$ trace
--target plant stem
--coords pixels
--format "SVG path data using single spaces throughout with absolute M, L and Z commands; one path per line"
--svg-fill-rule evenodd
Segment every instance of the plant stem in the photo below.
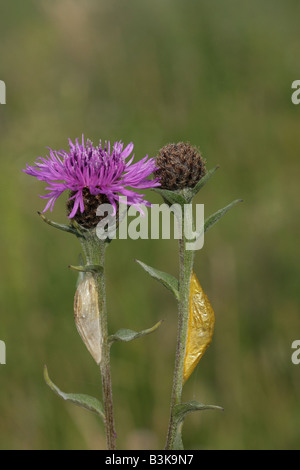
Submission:
M 194 257 L 194 251 L 185 249 L 187 241 L 185 233 L 185 229 L 186 223 L 192 224 L 192 220 L 184 216 L 181 219 L 182 237 L 179 241 L 179 290 L 178 313 L 178 321 L 177 344 L 171 401 L 171 407 L 169 425 L 165 450 L 176 449 L 178 444 L 177 437 L 177 433 L 180 432 L 178 428 L 178 424 L 174 417 L 174 407 L 182 402 L 182 397 L 184 365 L 189 315 L 189 297 L 191 276 L 193 267 Z
M 88 264 L 96 265 L 100 265 L 103 269 L 96 273 L 93 273 L 97 283 L 98 297 L 98 302 L 100 315 L 99 320 L 102 337 L 101 348 L 101 359 L 100 368 L 102 384 L 102 395 L 105 418 L 105 425 L 107 450 L 116 450 L 116 435 L 114 421 L 113 404 L 111 378 L 110 363 L 110 346 L 108 340 L 107 309 L 106 304 L 105 264 L 105 251 L 107 244 L 106 242 L 99 239 L 95 233 L 86 235 L 85 240 L 82 240 L 82 244 Z

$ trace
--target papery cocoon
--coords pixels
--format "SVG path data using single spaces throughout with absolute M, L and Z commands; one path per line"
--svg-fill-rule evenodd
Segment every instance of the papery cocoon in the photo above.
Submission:
M 99 318 L 100 314 L 99 310 L 98 299 L 97 284 L 95 278 L 91 273 L 87 273 L 79 284 L 76 291 L 74 301 L 74 316 L 77 329 L 84 343 L 97 364 L 100 364 L 101 360 L 101 353 L 102 335 L 100 327 Z
M 212 340 L 215 322 L 215 317 L 213 309 L 196 276 L 193 270 L 191 277 L 189 307 L 189 318 L 187 338 L 186 349 L 184 364 L 184 371 L 183 378 L 184 382 L 188 379 L 199 362 Z

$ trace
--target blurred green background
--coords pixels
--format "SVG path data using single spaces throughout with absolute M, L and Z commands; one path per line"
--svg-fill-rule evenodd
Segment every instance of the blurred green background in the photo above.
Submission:
M 300 34 L 299 27 L 300 4 L 297 0 L 275 1 L 158 0 L 100 0 L 18 0 L 0 3 L 0 79 L 7 83 L 7 104 L 0 106 L 1 210 L 0 339 L 6 342 L 8 364 L 0 366 L 0 449 L 96 449 L 105 447 L 102 423 L 92 414 L 63 401 L 50 391 L 43 381 L 43 367 L 46 363 L 51 377 L 63 391 L 100 395 L 98 370 L 77 333 L 73 319 L 73 300 L 77 275 L 66 267 L 77 263 L 80 246 L 76 239 L 43 224 L 36 212 L 44 208 L 43 184 L 21 172 L 26 163 L 46 154 L 47 147 L 68 149 L 67 139 L 84 135 L 95 142 L 99 139 L 134 141 L 137 160 L 147 154 L 153 156 L 167 142 L 189 141 L 201 148 L 209 169 L 219 164 L 221 168 L 198 196 L 196 202 L 204 203 L 206 216 L 237 198 L 244 199 L 206 235 L 204 248 L 196 254 L 195 271 L 214 308 L 217 320 L 213 342 L 184 388 L 184 398 L 224 406 L 224 413 L 208 411 L 187 416 L 183 432 L 186 449 L 298 449 L 300 440 L 300 367 L 291 363 L 291 343 L 300 337 L 299 292 L 299 189 L 300 108 L 291 103 L 291 82 L 300 78 L 299 61 Z M 112 374 L 119 449 L 160 449 L 164 445 L 168 420 L 177 324 L 176 304 L 169 292 L 145 274 L 134 261 L 135 257 L 151 265 L 178 275 L 177 245 L 175 241 L 114 241 L 109 249 L 107 263 L 109 326 L 111 333 L 120 328 L 145 329 L 164 318 L 163 326 L 154 334 L 127 344 L 119 343 L 112 348 Z M 66 220 L 63 197 L 57 202 L 51 218 L 62 223 Z M 146 193 L 151 202 L 161 202 L 153 192 Z

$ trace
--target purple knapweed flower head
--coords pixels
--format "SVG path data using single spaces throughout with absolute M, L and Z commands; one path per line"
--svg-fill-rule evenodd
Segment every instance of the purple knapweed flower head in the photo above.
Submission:
M 112 147 L 108 141 L 102 146 L 101 142 L 95 148 L 90 140 L 85 141 L 83 136 L 81 142 L 77 138 L 74 144 L 69 138 L 69 153 L 63 150 L 55 151 L 49 148 L 49 154 L 45 158 L 39 157 L 33 166 L 28 166 L 22 171 L 47 183 L 46 190 L 50 192 L 40 198 L 49 199 L 43 211 L 52 210 L 57 199 L 66 189 L 71 193 L 67 205 L 70 219 L 75 218 L 83 226 L 86 214 L 91 220 L 91 214 L 87 214 L 92 208 L 94 212 L 92 216 L 92 223 L 88 222 L 88 226 L 95 226 L 98 222 L 95 211 L 101 203 L 110 203 L 116 212 L 119 201 L 132 205 L 142 212 L 141 205 L 150 206 L 149 202 L 143 199 L 144 195 L 133 190 L 152 188 L 160 186 L 158 179 L 147 179 L 156 169 L 155 159 L 147 156 L 133 164 L 134 154 L 128 161 L 128 157 L 132 154 L 134 144 L 130 143 L 124 149 L 123 142 L 115 142 Z M 124 200 L 119 196 L 125 196 Z

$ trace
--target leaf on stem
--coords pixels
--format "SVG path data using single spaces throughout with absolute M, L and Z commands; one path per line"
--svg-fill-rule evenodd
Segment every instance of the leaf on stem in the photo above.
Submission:
M 75 271 L 86 273 L 86 272 L 93 273 L 102 273 L 103 271 L 103 267 L 99 265 L 84 265 L 78 266 L 68 265 L 69 269 L 71 269 Z
M 148 329 L 138 332 L 128 329 L 122 329 L 118 330 L 115 334 L 110 336 L 109 340 L 111 344 L 116 341 L 128 342 L 141 337 L 149 334 L 155 331 L 161 324 L 163 320 L 161 320 L 152 327 Z
M 189 192 L 187 196 L 188 201 L 189 203 L 204 186 L 214 174 L 219 167 L 220 166 L 216 166 L 216 167 L 208 171 L 205 176 L 201 178 L 197 184 L 192 188 L 188 190 Z
M 86 409 L 95 413 L 99 416 L 104 420 L 104 414 L 103 407 L 100 401 L 95 398 L 85 394 L 71 394 L 73 393 L 68 394 L 63 392 L 53 383 L 49 377 L 48 372 L 46 365 L 44 367 L 44 378 L 46 383 L 54 393 L 55 393 L 66 401 L 68 401 L 78 406 Z
M 183 381 L 185 382 L 190 376 L 202 357 L 212 340 L 214 330 L 215 318 L 213 309 L 196 276 L 193 270 L 191 278 L 189 305 L 189 314 L 187 338 L 184 366 Z
M 177 450 L 183 450 L 184 448 L 182 440 L 182 431 L 184 420 L 187 414 L 191 413 L 195 411 L 212 410 L 225 411 L 222 407 L 215 405 L 206 405 L 193 400 L 191 401 L 175 405 L 173 411 L 173 416 L 175 424 L 176 433 L 175 434 L 174 441 L 172 449 Z
M 150 276 L 157 280 L 172 292 L 177 300 L 179 300 L 179 284 L 177 279 L 173 276 L 169 274 L 151 267 L 142 262 L 138 260 L 135 260 Z
M 223 215 L 224 215 L 233 207 L 238 203 L 243 201 L 242 199 L 239 199 L 235 200 L 231 203 L 223 208 L 219 210 L 207 218 L 204 223 L 204 232 L 205 232 L 211 228 L 214 224 L 218 222 Z
M 72 228 L 76 231 L 78 237 L 86 238 L 86 234 L 87 236 L 89 233 L 89 229 L 86 228 L 81 225 L 73 218 L 72 220 L 71 218 L 71 224 Z
M 225 410 L 221 407 L 216 405 L 207 405 L 200 403 L 196 401 L 190 401 L 185 403 L 179 404 L 174 407 L 174 417 L 178 424 L 182 422 L 185 419 L 186 415 L 192 412 L 196 411 L 211 410 L 216 410 L 223 411 Z
M 83 236 L 77 229 L 72 227 L 71 225 L 61 224 L 55 222 L 45 217 L 42 213 L 38 211 L 38 214 L 44 222 L 53 227 L 63 231 L 71 233 L 77 236 L 77 237 L 81 237 Z
M 172 205 L 173 204 L 178 204 L 182 206 L 183 205 L 187 203 L 187 201 L 183 194 L 181 194 L 178 192 L 165 189 L 157 188 L 153 188 L 151 189 L 161 195 L 166 202 Z

